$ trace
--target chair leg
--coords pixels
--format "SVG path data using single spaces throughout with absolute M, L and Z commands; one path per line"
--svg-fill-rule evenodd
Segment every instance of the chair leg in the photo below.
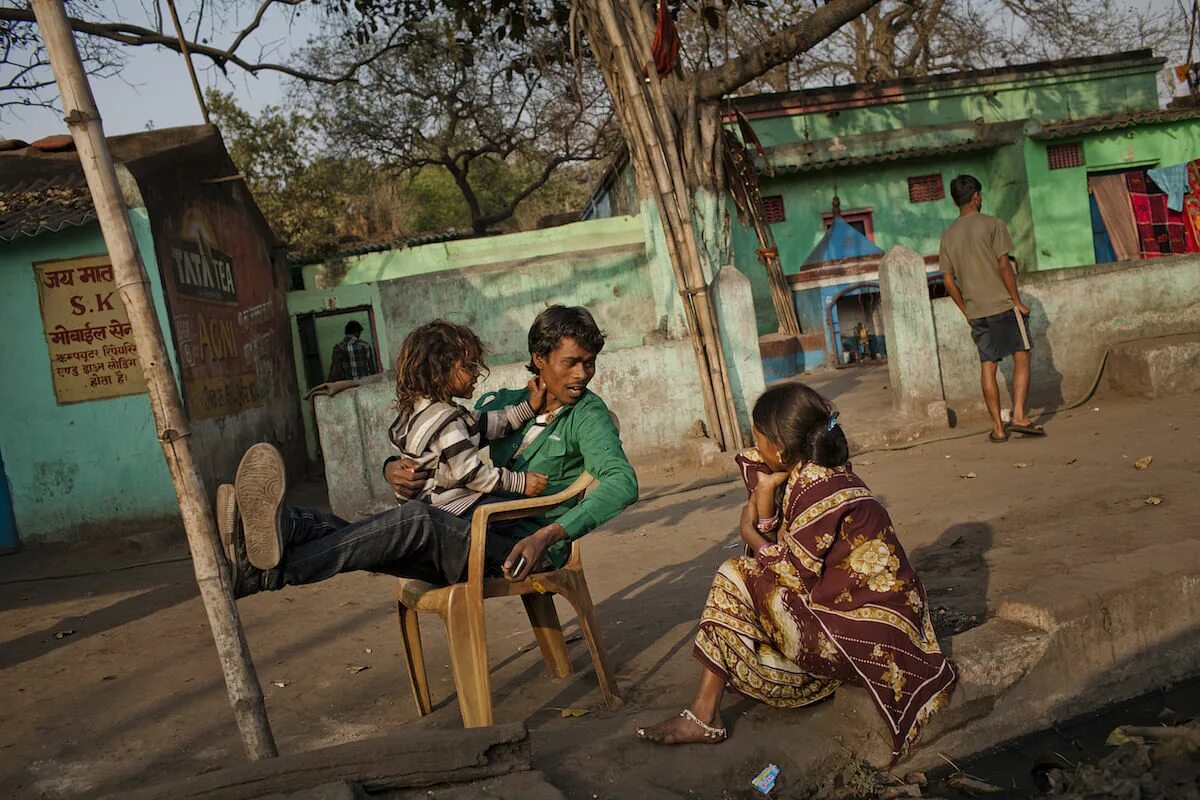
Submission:
M 483 616 L 482 597 L 473 603 L 465 591 L 453 593 L 447 605 L 444 621 L 447 629 L 447 642 L 464 728 L 485 727 L 493 725 L 493 719 L 485 628 Z
M 568 655 L 560 621 L 554 605 L 553 594 L 526 594 L 521 597 L 548 671 L 552 677 L 561 678 L 570 676 L 573 670 Z
M 418 612 L 398 602 L 398 615 L 405 655 L 405 663 L 419 716 L 425 716 L 431 712 L 431 700 L 424 662 L 418 617 Z
M 621 708 L 624 704 L 618 693 L 618 687 L 612 671 L 602 639 L 592 600 L 583 573 L 575 572 L 569 585 L 563 587 L 563 594 L 575 609 L 580 625 L 590 651 L 599 684 L 607 706 L 611 711 Z

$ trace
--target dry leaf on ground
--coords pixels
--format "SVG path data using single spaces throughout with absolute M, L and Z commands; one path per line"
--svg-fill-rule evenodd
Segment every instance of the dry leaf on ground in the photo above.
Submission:
M 1152 495 L 1147 497 L 1144 502 L 1147 505 L 1157 506 L 1162 504 L 1164 500 L 1164 497 Z
M 1146 456 L 1137 460 L 1134 465 L 1135 469 L 1140 470 L 1146 470 L 1151 464 L 1153 460 L 1153 456 Z
M 1020 469 L 1028 468 L 1029 464 L 1025 462 L 1017 462 L 1013 464 L 1013 467 Z
M 346 668 L 350 673 L 355 674 L 370 669 L 370 665 L 350 665 Z
M 960 476 L 965 479 L 973 479 L 977 477 L 974 472 L 969 472 Z
M 560 709 L 560 717 L 563 718 L 580 717 L 589 714 L 590 710 L 586 708 L 574 707 L 569 707 Z

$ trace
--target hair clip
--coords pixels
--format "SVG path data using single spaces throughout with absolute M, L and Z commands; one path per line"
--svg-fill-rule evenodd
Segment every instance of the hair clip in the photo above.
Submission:
M 827 431 L 832 431 L 838 424 L 838 418 L 840 412 L 834 411 L 831 415 L 827 425 Z

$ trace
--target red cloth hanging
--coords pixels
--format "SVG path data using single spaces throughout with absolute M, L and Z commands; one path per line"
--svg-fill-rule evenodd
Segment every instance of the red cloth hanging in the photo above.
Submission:
M 656 72 L 660 75 L 664 75 L 670 72 L 676 67 L 681 47 L 681 43 L 674 23 L 670 16 L 667 0 L 659 0 L 658 7 L 657 22 L 654 39 L 652 45 L 652 53 L 655 63 Z
M 1144 170 L 1126 173 L 1133 212 L 1138 231 L 1140 253 L 1143 258 L 1148 258 L 1197 251 L 1197 238 L 1183 213 L 1170 210 L 1167 206 L 1167 196 L 1153 185 Z

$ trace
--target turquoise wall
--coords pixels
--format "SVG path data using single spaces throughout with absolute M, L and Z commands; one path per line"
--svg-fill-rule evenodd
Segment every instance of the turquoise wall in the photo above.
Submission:
M 908 177 L 939 172 L 948 191 L 949 183 L 958 173 L 972 173 L 987 186 L 993 182 L 991 158 L 986 152 L 939 159 L 936 163 L 921 160 L 792 174 L 762 181 L 762 195 L 782 195 L 787 219 L 772 226 L 785 275 L 798 274 L 804 261 L 824 234 L 822 214 L 830 211 L 835 190 L 844 212 L 871 207 L 876 243 L 883 251 L 899 243 L 923 255 L 937 254 L 942 233 L 958 214 L 949 196 L 940 201 L 910 203 L 908 196 Z M 778 325 L 765 273 L 755 254 L 759 243 L 751 230 L 735 222 L 733 233 L 735 261 L 752 282 L 759 334 L 776 332 Z M 1007 218 L 1016 213 L 1019 204 L 1003 194 L 994 205 L 987 206 L 986 211 Z M 990 193 L 984 203 L 992 202 Z
M 546 229 L 405 247 L 347 257 L 340 264 L 336 260 L 320 264 L 306 265 L 302 268 L 305 289 L 355 283 L 365 283 L 464 268 L 555 256 L 566 251 L 593 249 L 641 244 L 644 237 L 641 223 L 637 217 L 621 216 L 570 224 Z
M 1027 140 L 1025 148 L 1030 187 L 1029 200 L 1034 227 L 1037 231 L 1037 269 L 1051 269 L 1095 263 L 1087 184 L 1087 174 L 1140 167 L 1166 166 L 1200 158 L 1200 123 L 1192 120 L 1115 130 L 1062 141 L 1083 141 L 1084 167 L 1050 170 L 1047 165 L 1046 146 L 1057 142 Z
M 1157 63 L 1145 67 L 1129 67 L 1083 72 L 1072 75 L 1034 73 L 1013 81 L 986 84 L 986 95 L 976 83 L 963 82 L 949 88 L 944 84 L 906 91 L 902 102 L 843 108 L 834 111 L 753 119 L 755 132 L 766 147 L 875 132 L 939 125 L 949 122 L 980 120 L 986 123 L 1006 122 L 1027 119 L 1078 119 L 1092 116 L 1118 114 L 1128 110 L 1151 109 L 1158 107 Z
M 177 503 L 158 440 L 147 394 L 59 405 L 54 393 L 33 268 L 35 262 L 102 254 L 106 251 L 97 222 L 85 226 L 5 243 L 0 251 L 0 316 L 13 336 L 0 353 L 0 406 L 3 424 L 0 428 L 0 450 L 11 491 L 17 531 L 25 543 L 66 538 L 71 530 L 87 530 L 90 536 L 177 519 Z M 129 213 L 147 269 L 158 317 L 167 319 L 146 209 L 133 209 Z M 174 369 L 174 351 L 169 330 L 165 332 Z

